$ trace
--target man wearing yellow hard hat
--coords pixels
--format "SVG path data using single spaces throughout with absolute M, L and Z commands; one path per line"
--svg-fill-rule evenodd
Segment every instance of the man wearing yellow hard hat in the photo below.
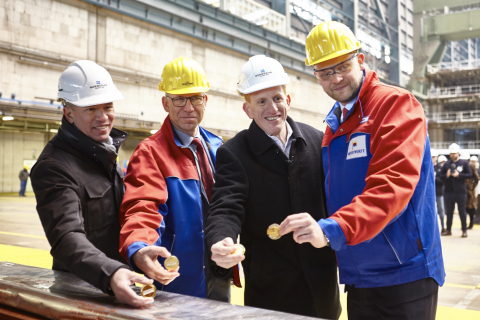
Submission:
M 314 74 L 323 90 L 337 102 L 325 119 L 327 126 L 322 146 L 328 214 L 329 218 L 317 221 L 300 219 L 297 215 L 289 216 L 280 226 L 281 235 L 294 231 L 294 237 L 301 235 L 317 248 L 329 245 L 336 252 L 339 269 L 340 283 L 345 284 L 348 292 L 347 307 L 348 319 L 435 319 L 439 284 L 443 286 L 445 275 L 438 223 L 435 208 L 435 191 L 433 167 L 427 130 L 427 121 L 421 105 L 409 91 L 381 83 L 374 71 L 365 71 L 364 55 L 359 51 L 361 46 L 350 29 L 341 23 L 332 21 L 319 24 L 309 34 L 306 43 L 306 64 L 314 67 Z
M 21 184 L 19 194 L 19 196 L 24 196 L 25 198 L 25 192 L 28 179 L 29 175 L 30 175 L 28 171 L 29 168 L 27 166 L 23 166 L 25 167 L 19 172 L 19 177 Z
M 164 109 L 168 114 L 160 130 L 152 136 L 144 140 L 137 148 L 130 159 L 125 180 L 125 193 L 120 212 L 120 218 L 122 226 L 120 237 L 120 251 L 134 269 L 154 279 L 159 290 L 205 298 L 207 297 L 228 302 L 230 293 L 230 280 L 226 270 L 223 278 L 211 269 L 204 243 L 203 219 L 209 207 L 215 169 L 216 152 L 222 143 L 222 139 L 199 126 L 202 120 L 208 101 L 206 93 L 210 87 L 204 71 L 198 63 L 191 59 L 180 57 L 168 63 L 164 68 L 159 90 L 165 92 L 162 103 Z M 180 276 L 166 285 L 160 284 L 165 271 L 164 260 L 171 254 L 177 257 L 180 267 Z M 163 248 L 171 253 L 164 256 Z M 170 271 L 178 276 L 178 269 Z

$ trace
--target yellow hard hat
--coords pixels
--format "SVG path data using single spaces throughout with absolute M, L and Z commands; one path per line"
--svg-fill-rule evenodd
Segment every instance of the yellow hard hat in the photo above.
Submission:
M 162 74 L 162 79 L 159 85 L 159 90 L 172 94 L 185 94 L 203 92 L 207 92 L 210 87 L 209 82 L 207 82 L 205 73 L 201 66 L 195 61 L 191 59 L 183 57 L 178 58 L 173 60 L 164 67 Z
M 25 171 L 26 170 L 29 170 L 29 167 L 28 166 L 24 166 Z
M 311 30 L 306 40 L 306 57 L 305 61 L 307 65 L 311 66 L 349 53 L 357 50 L 361 48 L 360 42 L 356 38 L 352 31 L 344 24 L 334 21 L 328 21 L 321 23 Z

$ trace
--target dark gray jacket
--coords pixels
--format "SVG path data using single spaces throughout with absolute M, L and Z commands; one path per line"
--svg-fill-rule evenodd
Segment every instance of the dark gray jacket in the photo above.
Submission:
M 245 259 L 242 263 L 245 275 L 245 305 L 310 316 L 316 315 L 328 319 L 337 319 L 341 311 L 337 281 L 337 265 L 334 251 L 328 247 L 316 249 L 309 243 L 297 244 L 290 233 L 277 240 L 271 240 L 266 233 L 268 226 L 274 223 L 280 224 L 287 216 L 296 213 L 309 212 L 315 220 L 327 217 L 321 149 L 323 133 L 307 125 L 295 122 L 288 118 L 292 131 L 292 144 L 289 158 L 280 150 L 272 139 L 253 121 L 249 129 L 239 133 L 217 150 L 215 182 L 211 204 L 205 230 L 207 248 L 227 237 L 231 237 L 235 241 L 240 233 L 240 241 L 246 247 Z
M 472 178 L 472 173 L 470 167 L 469 162 L 465 160 L 460 159 L 456 162 L 451 161 L 453 160 L 448 160 L 444 165 L 441 172 L 440 177 L 445 180 L 445 185 L 444 190 L 445 194 L 467 194 L 467 189 L 465 181 L 467 179 Z M 447 172 L 450 168 L 451 172 L 459 171 L 459 176 L 455 177 L 451 176 L 447 178 Z
M 19 179 L 22 181 L 27 181 L 29 176 L 28 170 L 24 169 L 19 172 Z
M 96 143 L 63 118 L 59 131 L 45 147 L 31 171 L 32 186 L 37 200 L 37 210 L 50 245 L 53 258 L 53 269 L 58 270 L 69 271 L 108 294 L 113 294 L 109 284 L 111 276 L 121 267 L 129 268 L 119 253 L 119 209 L 123 196 L 123 173 L 116 163 L 117 154 L 100 143 Z M 117 152 L 120 145 L 126 138 L 127 133 L 113 128 L 111 134 Z

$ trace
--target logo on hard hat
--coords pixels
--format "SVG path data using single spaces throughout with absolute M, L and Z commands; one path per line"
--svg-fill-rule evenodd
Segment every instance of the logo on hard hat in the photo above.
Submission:
M 90 89 L 101 89 L 106 87 L 108 85 L 104 83 L 105 84 L 101 84 L 101 81 L 96 81 L 96 85 L 92 86 L 90 86 Z
M 265 69 L 261 69 L 261 71 L 260 69 L 261 73 L 255 75 L 255 77 L 262 77 L 267 76 L 273 73 L 271 72 L 266 72 Z
M 181 84 L 184 85 L 191 85 L 194 83 L 191 83 L 187 81 L 187 82 Z

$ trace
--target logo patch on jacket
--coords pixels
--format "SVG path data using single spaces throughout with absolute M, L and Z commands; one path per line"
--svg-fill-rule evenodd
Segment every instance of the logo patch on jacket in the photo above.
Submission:
M 365 135 L 360 135 L 362 136 L 357 136 L 351 139 L 349 143 L 346 160 L 363 157 L 366 157 L 367 155 L 366 142 Z
M 457 166 L 456 170 L 459 172 L 463 172 L 463 166 Z

